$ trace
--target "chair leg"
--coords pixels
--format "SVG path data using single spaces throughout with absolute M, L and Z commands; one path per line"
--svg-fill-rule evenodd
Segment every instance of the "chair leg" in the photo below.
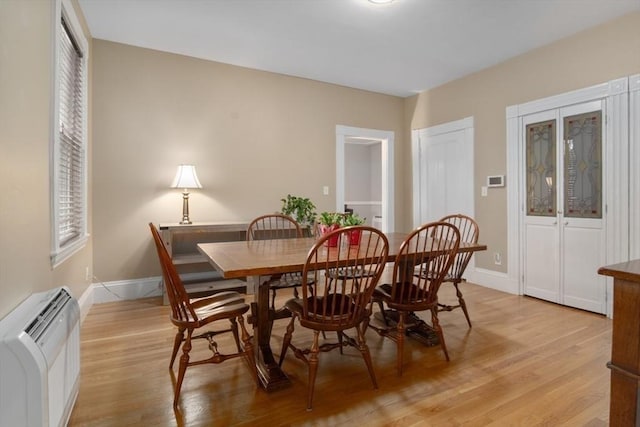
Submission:
M 356 328 L 358 336 L 358 347 L 363 357 L 367 367 L 374 389 L 378 388 L 377 382 L 374 370 L 371 356 L 368 345 L 366 344 L 366 340 L 365 335 L 367 324 L 366 326 L 366 321 L 362 325 Z
M 310 353 L 308 363 L 309 370 L 307 411 L 312 410 L 312 403 L 314 395 L 314 390 L 315 382 L 317 374 L 319 361 L 319 332 L 321 331 L 314 330 L 313 342 L 310 349 Z
M 292 335 L 294 330 L 295 315 L 292 315 L 291 321 L 289 323 L 286 329 L 286 332 L 283 338 L 283 342 L 282 349 L 280 353 L 279 366 L 282 366 L 285 356 L 290 344 Z
M 271 308 L 275 310 L 275 306 L 276 290 L 277 289 L 273 288 L 271 290 L 272 295 L 271 302 Z
M 234 337 L 236 344 L 238 352 L 242 352 L 243 351 L 241 346 L 238 331 L 238 327 L 236 318 L 232 318 L 228 320 L 230 320 L 232 333 Z
M 338 343 L 339 341 L 340 346 L 339 348 L 341 356 L 343 353 L 343 332 L 341 331 L 337 331 Z M 323 339 L 324 337 L 326 339 L 325 333 L 326 332 L 322 331 L 323 335 Z
M 440 325 L 437 313 L 438 313 L 437 307 L 431 308 L 432 325 L 439 338 L 440 344 L 445 355 L 446 360 L 448 361 L 450 360 L 447 349 L 442 328 Z
M 178 404 L 178 400 L 181 389 L 182 384 L 184 377 L 189 361 L 189 353 L 192 347 L 191 344 L 191 339 L 193 331 L 192 329 L 188 329 L 186 338 L 182 347 L 183 353 L 180 358 L 178 374 L 174 396 L 174 400 L 173 404 L 175 408 Z
M 468 312 L 465 300 L 464 299 L 461 291 L 459 290 L 458 283 L 454 283 L 454 285 L 456 289 L 456 293 L 459 303 L 459 304 L 463 311 L 470 329 L 472 326 Z
M 367 329 L 370 323 L 371 317 L 373 312 L 371 304 L 369 304 L 369 305 L 367 308 L 367 315 L 363 321 L 362 324 L 363 329 L 363 334 L 366 334 Z
M 397 347 L 397 376 L 402 376 L 403 370 L 403 354 L 404 350 L 405 330 L 405 325 L 407 312 L 403 311 L 398 312 L 399 315 L 397 327 L 397 335 L 396 339 Z
M 185 328 L 179 328 L 179 329 L 174 339 L 174 344 L 171 358 L 169 368 L 172 369 L 177 353 L 179 349 L 180 345 L 184 339 L 184 334 Z
M 252 338 L 249 334 L 245 326 L 243 316 L 239 316 L 238 319 L 242 336 L 243 348 L 244 346 L 243 352 L 245 356 L 249 369 L 254 379 L 259 386 L 259 382 L 254 349 Z

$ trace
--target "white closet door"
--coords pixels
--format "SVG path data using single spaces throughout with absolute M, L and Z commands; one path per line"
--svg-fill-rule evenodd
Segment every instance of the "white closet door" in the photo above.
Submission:
M 606 277 L 597 274 L 598 267 L 606 264 L 605 208 L 604 151 L 604 142 L 602 102 L 596 101 L 560 109 L 563 144 L 562 160 L 563 180 L 561 227 L 562 235 L 562 286 L 563 304 L 570 306 L 600 313 L 605 313 Z
M 525 246 L 524 253 L 524 294 L 556 303 L 560 302 L 559 261 L 560 256 L 557 196 L 556 192 L 558 178 L 557 174 L 558 154 L 557 145 L 558 133 L 557 128 L 558 110 L 534 114 L 524 117 L 522 129 L 524 133 L 525 153 L 524 165 L 525 175 L 524 183 L 525 187 L 524 192 L 527 196 L 523 221 Z
M 605 278 L 597 274 L 597 269 L 606 262 L 606 238 L 604 220 L 605 199 L 604 158 L 603 106 L 601 100 L 529 115 L 523 118 L 524 165 L 525 177 L 523 181 L 526 197 L 523 218 L 525 247 L 524 252 L 524 293 L 536 297 L 570 306 L 600 313 L 605 313 Z
M 415 226 L 436 220 L 448 214 L 460 213 L 473 216 L 473 139 L 469 137 L 470 129 L 465 129 L 433 134 L 424 129 L 419 132 L 419 162 L 418 179 L 419 185 L 417 206 L 419 210 L 418 222 Z

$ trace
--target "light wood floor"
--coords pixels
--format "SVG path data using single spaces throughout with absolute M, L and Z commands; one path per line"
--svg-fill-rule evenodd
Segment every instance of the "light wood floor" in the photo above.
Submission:
M 83 324 L 81 339 L 81 382 L 79 395 L 69 426 L 225 426 L 240 425 L 285 426 L 315 425 L 322 426 L 360 425 L 447 426 L 606 426 L 608 422 L 610 372 L 604 365 L 610 359 L 611 321 L 602 316 L 555 305 L 530 298 L 511 295 L 466 283 L 464 290 L 474 327 L 469 330 L 461 310 L 439 314 L 452 360 L 447 363 L 439 347 L 427 347 L 410 338 L 405 346 L 405 375 L 398 379 L 395 372 L 395 344 L 370 330 L 367 334 L 379 385 L 378 391 L 372 388 L 364 363 L 351 347 L 342 356 L 336 351 L 321 354 L 313 411 L 305 411 L 307 376 L 306 366 L 290 355 L 282 366 L 293 382 L 291 387 L 270 393 L 257 388 L 240 358 L 217 365 L 202 365 L 188 369 L 182 391 L 180 411 L 176 414 L 172 408 L 172 385 L 168 364 L 175 331 L 168 320 L 168 307 L 162 306 L 159 298 L 94 305 Z M 279 320 L 274 327 L 272 346 L 278 354 L 287 320 Z M 309 340 L 311 335 L 297 326 L 294 341 Z M 451 286 L 441 289 L 441 299 L 447 301 L 455 297 Z M 286 292 L 280 291 L 279 299 L 287 298 Z

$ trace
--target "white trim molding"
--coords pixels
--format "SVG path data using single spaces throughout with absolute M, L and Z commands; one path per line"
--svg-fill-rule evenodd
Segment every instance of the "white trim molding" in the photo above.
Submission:
M 93 291 L 93 303 L 96 304 L 118 301 L 144 298 L 151 297 L 162 296 L 162 287 L 161 276 L 151 277 L 138 279 L 93 283 L 91 287 Z
M 510 293 L 522 295 L 521 280 L 520 251 L 520 243 L 522 240 L 522 232 L 520 228 L 520 218 L 519 211 L 524 208 L 519 193 L 521 186 L 521 181 L 519 171 L 519 166 L 522 160 L 520 151 L 518 148 L 520 144 L 518 106 L 512 106 L 506 108 L 507 116 L 506 120 L 507 154 L 507 204 L 508 208 L 507 223 L 507 275 Z M 512 144 L 511 141 L 518 141 L 518 144 Z
M 158 276 L 155 276 L 146 278 L 92 283 L 78 300 L 81 308 L 82 320 L 94 304 L 97 304 L 120 301 L 163 296 L 162 277 Z M 185 282 L 194 280 L 201 281 L 212 277 L 211 272 L 197 272 L 180 275 Z M 235 287 L 247 285 L 242 281 L 233 279 L 220 282 L 222 285 L 231 283 Z
M 78 299 L 79 307 L 80 305 L 81 319 L 81 324 L 85 319 L 94 303 L 93 296 L 93 286 L 89 285 Z
M 420 129 L 415 129 L 411 131 L 411 147 L 412 171 L 412 222 L 414 226 L 420 222 L 420 209 L 416 206 L 420 201 L 418 192 L 420 187 L 420 175 L 415 172 L 420 170 Z
M 629 259 L 629 194 L 630 187 L 629 162 L 629 105 L 628 78 L 615 80 L 610 83 L 610 92 L 606 99 L 606 133 L 607 143 L 605 147 L 605 174 L 608 184 L 604 195 L 606 206 L 606 226 L 607 264 L 625 261 Z M 611 303 L 612 298 L 608 298 Z
M 473 283 L 488 288 L 512 294 L 517 294 L 517 282 L 514 283 L 508 274 L 482 268 L 473 268 L 472 271 L 465 275 L 468 282 Z
M 629 255 L 630 259 L 636 259 L 640 258 L 640 168 L 638 167 L 640 164 L 640 73 L 629 77 L 629 137 L 630 189 L 632 189 L 629 195 L 630 219 L 629 232 L 630 240 Z

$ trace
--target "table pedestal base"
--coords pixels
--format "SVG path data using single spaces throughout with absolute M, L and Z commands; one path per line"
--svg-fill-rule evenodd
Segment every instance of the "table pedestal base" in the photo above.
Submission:
M 407 317 L 405 325 L 405 335 L 415 339 L 427 346 L 436 346 L 440 345 L 439 338 L 437 334 L 430 325 L 421 319 L 414 313 L 410 313 Z M 393 310 L 385 310 L 385 314 L 388 324 L 387 328 L 392 329 L 396 329 L 399 315 L 397 311 Z M 385 323 L 380 312 L 376 312 L 373 317 L 377 321 L 378 325 L 384 325 Z
M 257 353 L 256 364 L 259 382 L 265 390 L 269 392 L 285 388 L 291 385 L 291 382 L 274 359 L 270 348 L 260 347 Z
M 279 318 L 286 317 L 287 313 L 283 312 L 275 312 L 268 307 L 269 287 L 264 285 L 257 286 L 256 301 L 251 304 L 251 320 L 254 330 L 254 334 L 253 338 L 256 350 L 256 365 L 259 382 L 266 391 L 273 391 L 281 389 L 291 385 L 291 382 L 283 371 L 274 357 L 270 344 L 271 331 L 274 320 Z

